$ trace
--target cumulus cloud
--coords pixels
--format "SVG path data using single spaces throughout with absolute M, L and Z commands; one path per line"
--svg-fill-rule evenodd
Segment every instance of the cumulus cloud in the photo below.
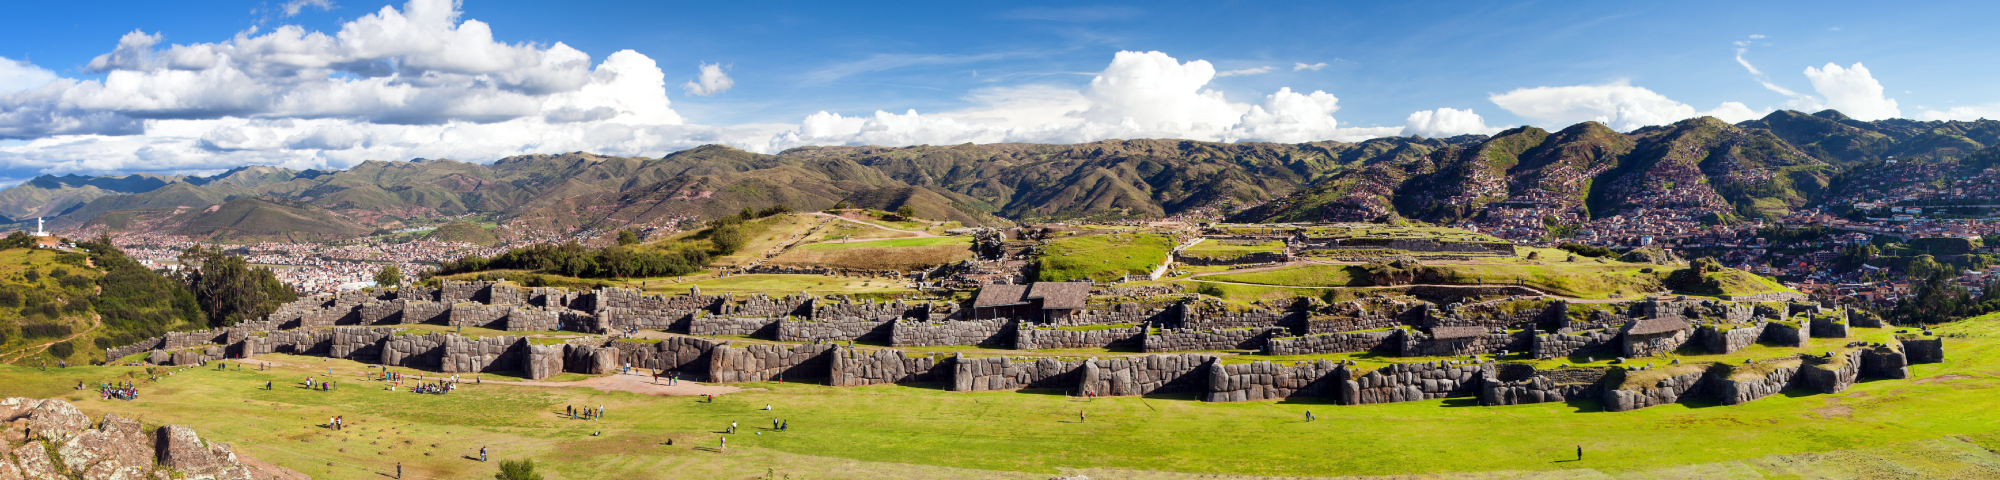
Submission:
M 1883 87 L 1861 63 L 1856 63 L 1847 69 L 1833 63 L 1828 63 L 1822 68 L 1806 67 L 1804 73 L 1813 86 L 1816 92 L 1825 97 L 1824 107 L 1838 110 L 1848 116 L 1859 120 L 1868 121 L 1902 116 L 1896 100 L 1885 97 Z
M 1252 68 L 1222 71 L 1216 74 L 1217 77 L 1224 77 L 1246 75 L 1254 75 L 1268 73 L 1274 69 L 1270 66 L 1262 66 Z
M 1403 136 L 1415 135 L 1436 138 L 1467 134 L 1482 134 L 1489 135 L 1499 132 L 1502 128 L 1487 126 L 1483 118 L 1475 113 L 1471 109 L 1461 110 L 1450 108 L 1437 108 L 1439 109 L 1414 112 L 1407 117 L 1404 125 L 1398 133 Z
M 50 71 L 39 67 L 25 61 L 18 61 L 0 57 L 0 95 L 40 87 L 58 79 L 57 75 Z
M 726 91 L 733 87 L 735 81 L 725 73 L 722 66 L 718 64 L 700 64 L 700 75 L 696 80 L 687 82 L 681 86 L 687 95 L 709 96 Z
M 1316 71 L 1324 68 L 1328 66 L 1328 64 L 1323 62 L 1312 64 L 1308 64 L 1300 62 L 1296 62 L 1293 68 L 1293 71 L 1307 70 Z
M 1234 103 L 1208 85 L 1220 75 L 1207 60 L 1180 61 L 1162 52 L 1120 52 L 1085 86 L 1028 85 L 984 88 L 967 93 L 967 109 L 934 113 L 880 111 L 856 116 L 820 111 L 792 125 L 691 126 L 670 106 L 666 76 L 653 59 L 628 49 L 596 61 L 567 45 L 495 42 L 487 24 L 461 17 L 451 0 L 414 0 L 348 21 L 332 34 L 292 26 L 252 29 L 215 43 L 168 44 L 160 33 L 130 32 L 83 68 L 102 78 L 69 79 L 22 62 L 0 61 L 0 178 L 48 173 L 203 172 L 254 164 L 300 168 L 344 168 L 365 160 L 432 158 L 484 161 L 520 154 L 578 151 L 651 157 L 704 144 L 725 144 L 763 153 L 804 145 L 890 145 L 1016 142 L 1071 143 L 1120 138 L 1180 138 L 1216 141 L 1353 141 L 1398 133 L 1400 127 L 1342 128 L 1334 118 L 1339 99 L 1327 92 L 1279 89 L 1253 104 Z M 702 64 L 700 77 L 680 86 L 687 94 L 714 94 L 733 86 L 722 65 Z
M 284 3 L 281 7 L 286 17 L 295 16 L 305 9 L 309 7 L 317 8 L 323 11 L 330 10 L 335 7 L 334 2 L 330 0 L 291 0 Z
M 1924 110 L 1919 114 L 1919 118 L 1926 121 L 1947 120 L 1970 121 L 1984 119 L 2000 119 L 2000 104 L 1984 104 L 1986 105 L 1964 106 L 1954 107 L 1944 110 Z
M 982 90 L 969 98 L 976 104 L 966 110 L 933 114 L 876 112 L 872 115 L 848 116 L 823 111 L 807 117 L 796 131 L 786 132 L 753 149 L 773 151 L 800 145 L 892 145 L 1019 142 L 1072 143 L 1115 138 L 1181 138 L 1215 141 L 1245 141 L 1300 142 L 1324 140 L 1353 141 L 1396 134 L 1398 127 L 1340 128 L 1332 113 L 1338 110 L 1338 98 L 1323 91 L 1300 92 L 1284 87 L 1253 105 L 1233 104 L 1221 93 L 1204 87 L 1219 74 L 1208 61 L 1194 60 L 1183 63 L 1163 52 L 1117 52 L 1111 63 L 1080 91 L 1050 86 L 1036 86 Z
M 1502 108 L 1522 117 L 1553 127 L 1561 127 L 1585 121 L 1598 121 L 1618 131 L 1628 131 L 1646 126 L 1661 125 L 1699 116 L 1714 116 L 1724 121 L 1733 123 L 1756 118 L 1758 113 L 1739 102 L 1724 102 L 1714 110 L 1698 111 L 1693 107 L 1642 87 L 1629 85 L 1627 81 L 1622 80 L 1608 84 L 1552 87 L 1521 88 L 1506 93 L 1493 95 L 1488 98 Z

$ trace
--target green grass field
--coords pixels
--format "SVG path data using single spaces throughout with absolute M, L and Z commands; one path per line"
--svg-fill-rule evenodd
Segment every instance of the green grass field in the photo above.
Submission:
M 1073 279 L 1089 279 L 1095 281 L 1108 281 L 1120 279 L 1129 274 L 1147 275 L 1163 263 L 1176 245 L 1172 238 L 1162 234 L 1117 233 L 1064 237 L 1049 240 L 1042 254 L 1036 260 L 1039 266 L 1037 274 L 1040 281 L 1067 281 Z
M 763 293 L 778 295 L 793 294 L 803 291 L 818 295 L 857 294 L 916 294 L 915 290 L 905 288 L 901 283 L 885 278 L 861 278 L 795 274 L 747 274 L 692 282 L 650 281 L 643 286 L 649 294 L 663 292 L 684 293 L 692 286 L 699 286 L 704 294 L 736 293 L 740 294 Z
M 1661 280 L 1677 267 L 1580 257 L 1574 262 L 1568 261 L 1569 253 L 1553 249 L 1521 247 L 1521 257 L 1476 258 L 1469 261 L 1430 262 L 1425 264 L 1446 278 L 1446 284 L 1513 284 L 1531 287 L 1561 296 L 1588 299 L 1629 298 L 1666 291 Z M 1361 286 L 1364 273 L 1353 265 L 1303 265 L 1286 268 L 1246 273 L 1231 273 L 1201 276 L 1200 280 L 1294 287 L 1332 287 Z M 1714 275 L 1722 280 L 1724 294 L 1746 294 L 1792 291 L 1774 280 L 1739 270 L 1727 269 Z M 1526 258 L 1533 252 L 1537 258 Z
M 912 247 L 945 245 L 956 246 L 969 246 L 972 238 L 960 236 L 940 237 L 894 238 L 881 240 L 833 241 L 801 245 L 799 249 L 814 251 L 832 251 L 856 248 L 869 248 Z
M 1275 241 L 1253 244 L 1245 244 L 1222 241 L 1209 240 L 1198 243 L 1182 251 L 1180 255 L 1221 260 L 1237 258 L 1251 253 L 1272 252 L 1282 252 L 1285 246 L 1282 241 Z
M 1467 473 L 1467 478 L 1558 477 L 1879 476 L 1885 472 L 1942 478 L 1996 472 L 2000 409 L 1990 409 L 2000 351 L 1993 319 L 1938 329 L 1971 337 L 1949 339 L 1946 363 L 1914 366 L 1915 380 L 1870 380 L 1838 395 L 1789 392 L 1737 407 L 1697 402 L 1607 414 L 1590 402 L 1478 408 L 1465 398 L 1365 406 L 1337 406 L 1317 400 L 1207 404 L 1179 395 L 1082 401 L 1053 392 L 952 393 L 921 385 L 839 388 L 793 383 L 758 383 L 709 405 L 690 397 L 659 397 L 576 388 L 476 385 L 442 397 L 388 392 L 360 379 L 364 365 L 280 354 L 262 357 L 285 365 L 270 372 L 187 369 L 150 384 L 138 367 L 80 367 L 43 373 L 30 368 L 0 367 L 0 395 L 70 399 L 92 415 L 114 412 L 149 424 L 190 424 L 212 441 L 230 442 L 247 454 L 322 478 L 372 478 L 401 461 L 413 476 L 467 479 L 491 475 L 496 464 L 471 461 L 480 446 L 492 447 L 497 459 L 534 458 L 552 478 L 756 478 L 769 472 L 803 478 L 1045 478 L 1061 472 L 1092 472 L 1093 478 L 1195 478 L 1170 472 L 1297 476 Z M 69 389 L 79 380 L 91 383 L 121 378 L 132 373 L 143 383 L 141 401 L 105 401 Z M 309 391 L 292 385 L 309 375 L 324 378 L 329 367 L 345 385 L 340 392 Z M 561 418 L 565 405 L 608 406 L 608 420 L 590 422 Z M 729 422 L 741 424 L 726 455 L 710 450 Z M 351 428 L 336 433 L 317 426 L 333 415 L 346 416 Z M 790 421 L 791 432 L 767 432 L 773 417 Z M 1566 462 L 1579 444 L 1589 453 L 1583 462 Z M 266 380 L 281 386 L 272 392 L 260 388 Z M 1088 422 L 1076 422 L 1079 409 L 1089 413 Z M 1308 408 L 1320 419 L 1302 422 Z

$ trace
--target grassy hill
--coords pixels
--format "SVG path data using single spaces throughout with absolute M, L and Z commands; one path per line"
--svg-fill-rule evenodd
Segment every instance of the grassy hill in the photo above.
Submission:
M 1113 232 L 1091 232 L 1049 240 L 1035 260 L 1034 270 L 1037 281 L 1069 281 L 1075 279 L 1098 281 L 1122 280 L 1126 275 L 1147 275 L 1163 264 L 1178 242 L 1163 233 Z
M 179 214 L 168 221 L 178 225 L 171 231 L 176 234 L 223 243 L 267 241 L 302 241 L 346 239 L 368 234 L 375 229 L 354 222 L 331 212 L 298 202 L 247 197 L 234 199 L 211 208 Z
M 205 319 L 189 293 L 172 280 L 155 273 L 113 249 L 92 250 L 91 254 L 43 249 L 15 248 L 0 250 L 0 363 L 35 365 L 65 360 L 74 365 L 103 360 L 104 347 L 123 345 L 172 330 L 192 330 L 206 327 Z

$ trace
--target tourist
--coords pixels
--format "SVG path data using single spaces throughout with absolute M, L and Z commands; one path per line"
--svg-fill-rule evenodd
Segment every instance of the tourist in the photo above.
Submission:
M 788 420 L 781 422 L 779 427 L 779 431 L 788 431 Z
M 780 424 L 780 420 L 774 417 L 773 422 L 773 430 L 779 429 L 778 428 Z
M 1581 461 L 1583 457 L 1583 450 L 1579 444 L 1576 448 L 1576 455 L 1577 453 L 1576 461 Z
M 720 442 L 719 446 L 718 453 L 726 453 L 726 437 L 720 437 Z
M 402 465 L 399 461 L 396 466 L 396 478 L 401 479 L 403 475 L 403 470 Z
M 1315 419 L 1314 414 L 1308 409 L 1305 413 L 1306 419 L 1309 422 L 1314 421 Z
M 729 433 L 733 434 L 737 427 L 737 423 L 735 422 L 731 422 L 730 426 L 727 431 Z
M 566 405 L 566 415 L 573 419 L 576 417 L 574 407 L 574 405 Z
M 480 462 L 486 462 L 488 458 L 488 451 L 487 447 L 483 446 L 480 450 Z
M 1076 423 L 1083 423 L 1083 410 L 1076 410 Z

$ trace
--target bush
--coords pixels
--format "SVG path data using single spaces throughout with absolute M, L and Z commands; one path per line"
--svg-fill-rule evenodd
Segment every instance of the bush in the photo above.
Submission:
M 732 255 L 748 243 L 749 237 L 740 227 L 732 224 L 716 227 L 709 232 L 709 240 L 714 244 L 716 255 L 721 256 Z
M 1609 256 L 1616 253 L 1609 248 L 1592 246 L 1576 243 L 1566 243 L 1558 244 L 1558 248 L 1575 254 L 1580 256 L 1591 257 L 1602 257 Z
M 68 325 L 45 323 L 30 323 L 21 325 L 22 336 L 33 338 L 47 338 L 64 337 L 72 334 L 72 328 Z
M 23 294 L 19 291 L 12 288 L 0 289 L 0 307 L 9 308 L 19 308 L 23 303 Z
M 67 358 L 75 353 L 75 349 L 71 342 L 67 341 L 63 341 L 50 345 L 47 351 L 53 356 L 59 358 Z
M 542 480 L 542 476 L 536 471 L 532 460 L 521 460 L 517 461 L 502 461 L 500 467 L 500 471 L 494 476 L 498 480 Z

